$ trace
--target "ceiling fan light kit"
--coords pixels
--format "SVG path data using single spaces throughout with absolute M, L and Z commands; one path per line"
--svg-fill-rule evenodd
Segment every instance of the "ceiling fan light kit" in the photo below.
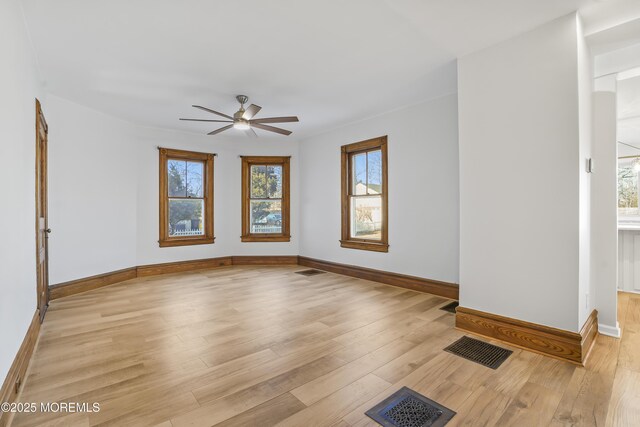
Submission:
M 206 122 L 229 123 L 226 125 L 207 134 L 210 135 L 215 135 L 232 128 L 245 131 L 250 136 L 258 136 L 252 128 L 255 128 L 288 136 L 293 132 L 284 129 L 272 126 L 266 125 L 266 123 L 274 123 L 297 122 L 299 121 L 297 116 L 277 117 L 254 119 L 253 118 L 262 108 L 254 104 L 249 105 L 245 110 L 244 106 L 248 101 L 247 95 L 239 95 L 235 97 L 240 104 L 240 109 L 231 116 L 219 112 L 202 106 L 193 105 L 193 107 L 224 118 L 228 120 L 191 119 L 187 118 L 180 118 L 180 120 L 187 121 Z

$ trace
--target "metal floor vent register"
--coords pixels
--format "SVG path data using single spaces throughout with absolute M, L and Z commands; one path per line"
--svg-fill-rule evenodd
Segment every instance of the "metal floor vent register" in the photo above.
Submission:
M 326 273 L 323 271 L 322 271 L 314 269 L 307 269 L 309 270 L 305 270 L 296 272 L 296 274 L 298 274 L 306 276 L 313 276 Z
M 404 387 L 365 413 L 365 414 L 384 427 L 428 427 L 426 426 L 438 427 L 446 425 L 456 413 L 445 407 L 406 387 Z
M 509 350 L 475 339 L 464 336 L 443 350 L 493 369 L 497 369 L 513 352 Z
M 456 309 L 459 305 L 459 303 L 458 301 L 454 301 L 442 307 L 440 307 L 440 309 L 454 314 L 456 313 Z

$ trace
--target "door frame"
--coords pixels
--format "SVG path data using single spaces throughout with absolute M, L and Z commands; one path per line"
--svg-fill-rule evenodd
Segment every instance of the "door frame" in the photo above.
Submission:
M 41 324 L 44 319 L 49 303 L 49 280 L 48 257 L 48 239 L 50 231 L 48 225 L 48 126 L 41 107 L 40 101 L 36 99 L 36 105 L 35 130 L 36 134 L 35 173 L 35 201 L 36 261 L 36 283 L 37 305 L 38 313 Z M 44 260 L 41 261 L 40 238 L 44 247 Z M 44 220 L 44 224 L 41 225 L 40 220 L 41 216 Z M 44 137 L 42 137 L 40 130 L 42 128 L 44 132 Z

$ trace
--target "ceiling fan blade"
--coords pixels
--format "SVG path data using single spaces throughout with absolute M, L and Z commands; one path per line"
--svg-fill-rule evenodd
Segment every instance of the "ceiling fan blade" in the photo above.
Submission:
M 252 122 L 250 126 L 267 131 L 278 133 L 284 135 L 289 135 L 293 132 L 287 130 L 275 127 L 262 124 L 258 123 Z
M 258 136 L 255 131 L 251 128 L 245 130 L 246 135 L 252 137 L 256 137 Z
M 278 123 L 293 122 L 297 122 L 299 121 L 298 117 L 294 116 L 290 116 L 286 117 L 279 117 L 263 118 L 257 119 L 250 121 L 253 123 Z
M 193 107 L 209 112 L 226 118 L 232 120 L 233 120 L 233 117 L 227 115 L 208 108 L 202 106 L 194 105 L 193 106 Z
M 184 118 L 180 118 L 179 120 L 183 121 L 187 121 L 206 122 L 213 122 L 228 123 L 232 123 L 232 121 L 228 120 L 218 120 L 200 119 L 194 119 Z
M 208 135 L 215 135 L 229 129 L 233 127 L 232 123 L 231 125 L 228 125 L 221 128 L 213 131 L 207 134 Z
M 249 120 L 255 116 L 261 109 L 263 107 L 258 106 L 254 104 L 251 104 L 245 111 L 244 115 L 243 113 L 243 118 L 247 120 Z

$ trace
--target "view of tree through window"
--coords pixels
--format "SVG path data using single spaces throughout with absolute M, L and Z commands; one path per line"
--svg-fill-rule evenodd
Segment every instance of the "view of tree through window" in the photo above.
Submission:
M 632 161 L 624 159 L 619 161 L 618 170 L 618 211 L 620 216 L 636 216 L 640 214 L 638 207 L 638 195 L 639 191 L 638 186 L 638 175 L 639 171 Z
M 198 162 L 172 159 L 167 162 L 169 209 L 168 225 L 169 236 L 204 235 L 204 211 L 203 178 L 204 163 Z
M 250 215 L 251 233 L 281 233 L 283 220 L 282 215 L 282 175 L 283 169 L 281 165 L 252 165 L 250 169 L 251 184 L 250 185 Z
M 351 213 L 351 236 L 362 239 L 381 240 L 382 220 L 382 160 L 381 149 L 355 154 L 352 157 L 352 182 L 350 207 Z
M 341 234 L 340 245 L 344 248 L 388 252 L 389 245 L 388 226 L 387 159 L 387 136 L 378 137 L 341 146 Z
M 169 247 L 191 245 L 213 244 L 215 240 L 214 234 L 213 205 L 214 187 L 213 183 L 215 154 L 198 152 L 159 147 L 159 242 L 160 247 Z
M 242 156 L 242 230 L 241 241 L 246 242 L 290 242 L 290 227 L 289 220 L 290 216 L 289 185 L 290 157 L 276 156 Z

